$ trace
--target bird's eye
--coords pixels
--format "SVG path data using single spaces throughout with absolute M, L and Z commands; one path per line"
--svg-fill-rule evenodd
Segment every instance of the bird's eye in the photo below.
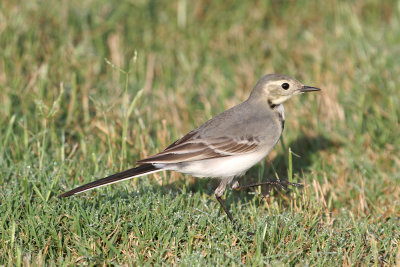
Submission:
M 280 86 L 285 90 L 289 89 L 289 84 L 288 83 L 284 83 Z

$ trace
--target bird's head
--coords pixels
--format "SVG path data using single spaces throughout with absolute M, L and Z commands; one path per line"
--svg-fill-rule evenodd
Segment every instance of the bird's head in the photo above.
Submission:
M 291 77 L 285 75 L 279 74 L 268 74 L 263 77 L 258 81 L 251 94 L 249 99 L 258 99 L 267 100 L 270 105 L 277 105 L 281 104 L 293 96 L 306 92 L 318 91 L 321 89 L 314 87 L 304 85 L 295 79 Z

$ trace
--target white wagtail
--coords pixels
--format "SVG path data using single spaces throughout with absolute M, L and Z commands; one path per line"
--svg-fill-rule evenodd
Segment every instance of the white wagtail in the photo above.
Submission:
M 240 186 L 236 178 L 244 174 L 247 170 L 267 156 L 279 140 L 284 127 L 285 115 L 282 103 L 294 96 L 304 92 L 319 91 L 319 88 L 305 86 L 295 79 L 285 75 L 277 74 L 270 74 L 261 78 L 254 87 L 248 99 L 240 104 L 219 114 L 173 143 L 160 153 L 138 161 L 139 166 L 95 181 L 78 187 L 59 196 L 66 197 L 99 187 L 135 177 L 166 170 L 176 171 L 198 177 L 208 177 L 220 179 L 220 183 L 215 191 L 215 195 L 230 220 L 233 221 L 233 217 L 226 207 L 221 197 L 224 193 L 227 185 L 231 183 L 231 189 L 240 189 L 251 186 L 275 183 L 271 181 L 244 186 Z

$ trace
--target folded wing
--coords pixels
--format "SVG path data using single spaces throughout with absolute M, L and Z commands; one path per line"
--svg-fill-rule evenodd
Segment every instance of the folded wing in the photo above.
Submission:
M 155 155 L 139 161 L 136 164 L 155 163 L 174 163 L 208 159 L 220 157 L 224 157 L 249 153 L 256 151 L 260 142 L 258 138 L 252 137 L 246 137 L 234 138 L 230 137 L 208 138 L 200 138 L 202 137 L 194 138 L 193 136 L 187 137 L 186 136 L 174 143 L 161 152 Z

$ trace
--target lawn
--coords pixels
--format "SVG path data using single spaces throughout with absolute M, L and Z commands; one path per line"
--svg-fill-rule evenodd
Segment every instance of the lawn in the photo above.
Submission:
M 357 266 L 400 265 L 400 17 L 400 2 L 371 0 L 335 1 L 150 1 L 117 1 L 101 0 L 79 1 L 24 1 L 2 0 L 0 8 L 0 266 L 73 265 L 264 265 Z M 296 97 L 285 103 L 286 123 L 281 141 L 265 160 L 255 166 L 240 180 L 243 184 L 280 178 L 303 184 L 303 188 L 284 191 L 267 188 L 225 193 L 227 205 L 241 226 L 232 225 L 213 196 L 217 182 L 171 172 L 164 172 L 130 180 L 60 200 L 58 195 L 77 186 L 134 166 L 137 160 L 160 151 L 187 132 L 219 113 L 245 100 L 258 79 L 268 73 L 282 73 L 295 77 L 307 85 L 323 88 L 321 92 Z

